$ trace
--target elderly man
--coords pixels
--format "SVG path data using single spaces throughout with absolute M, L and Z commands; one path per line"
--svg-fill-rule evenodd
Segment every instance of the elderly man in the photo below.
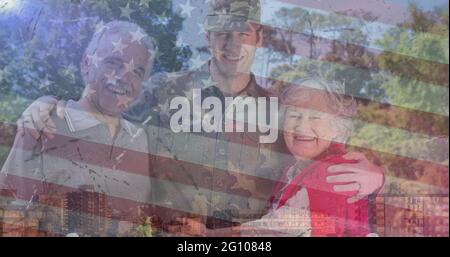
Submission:
M 149 164 L 147 139 L 144 130 L 121 118 L 121 114 L 141 92 L 142 84 L 149 76 L 152 65 L 153 44 L 151 40 L 139 26 L 130 22 L 112 21 L 95 33 L 84 53 L 81 63 L 81 71 L 85 85 L 84 95 L 77 101 L 69 100 L 66 106 L 63 119 L 58 119 L 56 113 L 50 113 L 48 122 L 52 123 L 55 129 L 55 135 L 51 138 L 33 138 L 26 127 L 24 136 L 17 135 L 12 149 L 2 169 L 0 187 L 16 191 L 16 203 L 43 210 L 39 229 L 51 234 L 62 235 L 70 232 L 93 236 L 97 235 L 117 235 L 111 220 L 133 222 L 138 211 L 136 204 L 123 204 L 134 202 L 149 203 L 151 186 L 149 174 Z M 56 199 L 65 201 L 65 205 L 59 205 Z
M 179 228 L 181 233 L 196 234 L 195 228 L 190 228 L 179 218 L 190 217 L 199 220 L 210 228 L 227 227 L 265 215 L 275 179 L 278 175 L 279 163 L 283 162 L 284 154 L 279 144 L 259 144 L 258 133 L 201 133 L 175 133 L 170 130 L 169 123 L 172 112 L 169 107 L 171 99 L 180 95 L 194 101 L 193 89 L 201 89 L 202 97 L 215 96 L 222 99 L 226 96 L 259 97 L 270 97 L 269 93 L 259 86 L 250 70 L 254 60 L 256 49 L 263 43 L 263 28 L 260 24 L 260 2 L 256 0 L 222 0 L 212 2 L 205 22 L 206 42 L 213 56 L 209 62 L 197 69 L 179 73 L 155 75 L 149 82 L 147 90 L 126 114 L 127 118 L 147 124 L 150 152 L 155 155 L 152 176 L 159 179 L 154 188 L 155 204 L 164 208 L 168 211 L 158 214 L 166 223 L 173 224 L 172 228 Z M 346 157 L 357 161 L 352 164 L 330 166 L 329 183 L 347 182 L 348 185 L 334 187 L 338 191 L 353 191 L 359 189 L 348 201 L 354 201 L 367 196 L 380 189 L 383 183 L 383 170 L 369 162 L 362 153 L 349 153 Z M 51 136 L 52 131 L 42 120 L 40 113 L 47 113 L 56 106 L 57 99 L 46 97 L 38 100 L 25 111 L 19 125 L 24 121 L 33 121 L 44 136 Z M 343 174 L 333 176 L 332 172 L 352 173 L 351 179 Z M 64 102 L 59 102 L 57 109 L 63 110 Z

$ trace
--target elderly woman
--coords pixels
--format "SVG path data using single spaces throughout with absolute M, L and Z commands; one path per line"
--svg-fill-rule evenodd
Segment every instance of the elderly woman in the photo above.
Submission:
M 367 200 L 363 199 L 352 203 L 347 199 L 356 192 L 337 193 L 333 190 L 333 186 L 343 186 L 327 183 L 327 168 L 332 165 L 350 163 L 355 162 L 342 157 L 346 153 L 344 145 L 352 130 L 352 123 L 351 118 L 355 112 L 356 103 L 344 96 L 344 87 L 340 84 L 326 81 L 316 77 L 307 77 L 293 85 L 287 86 L 281 93 L 282 115 L 281 114 L 284 141 L 288 150 L 293 156 L 295 161 L 286 166 L 271 199 L 272 206 L 269 212 L 260 219 L 246 223 L 231 229 L 209 230 L 191 220 L 191 226 L 196 227 L 199 235 L 224 235 L 263 236 L 365 236 L 370 235 L 368 216 Z
M 309 236 L 367 236 L 369 232 L 367 200 L 363 199 L 351 204 L 347 200 L 354 192 L 337 193 L 333 191 L 333 185 L 326 182 L 328 167 L 332 165 L 353 162 L 342 157 L 346 152 L 344 145 L 352 130 L 352 123 L 351 118 L 355 113 L 356 102 L 344 96 L 344 86 L 338 83 L 326 81 L 317 77 L 309 77 L 298 81 L 296 85 L 287 86 L 281 93 L 283 134 L 284 141 L 289 152 L 295 157 L 295 161 L 286 167 L 272 197 L 272 210 L 261 219 L 245 224 L 239 229 L 241 234 Z
M 295 162 L 287 166 L 272 198 L 272 212 L 267 216 L 296 221 L 284 228 L 281 222 L 280 232 L 296 235 L 327 236 L 366 236 L 369 232 L 367 209 L 367 203 L 364 199 L 350 205 L 346 200 L 353 192 L 339 193 L 333 191 L 333 186 L 326 181 L 328 167 L 335 164 L 348 163 L 352 162 L 341 157 L 346 153 L 344 145 L 352 130 L 351 118 L 355 112 L 355 102 L 351 99 L 344 97 L 344 89 L 343 85 L 318 78 L 310 77 L 299 81 L 297 86 L 288 86 L 283 92 L 281 96 L 284 111 L 283 120 L 283 137 L 288 150 L 295 158 Z

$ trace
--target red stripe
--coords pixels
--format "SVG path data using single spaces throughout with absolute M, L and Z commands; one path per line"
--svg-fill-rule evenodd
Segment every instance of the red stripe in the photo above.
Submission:
M 164 223 L 164 225 L 168 225 L 168 222 L 173 222 L 176 217 L 188 217 L 199 218 L 205 221 L 207 217 L 204 216 L 161 206 L 122 198 L 101 193 L 95 193 L 95 195 L 102 196 L 106 198 L 112 209 L 118 210 L 122 214 L 111 215 L 111 218 L 122 221 L 126 221 L 132 223 L 137 224 L 137 219 L 139 216 L 139 210 L 141 210 L 145 215 L 154 217 Z M 45 185 L 39 181 L 33 179 L 12 175 L 8 175 L 4 180 L 10 185 L 22 185 L 19 187 L 15 188 L 16 199 L 28 201 L 32 198 L 34 191 L 29 189 L 36 188 L 37 190 L 37 194 L 41 193 L 41 195 L 53 197 L 58 196 L 65 198 L 67 193 L 78 191 L 78 189 L 62 185 L 47 183 Z M 43 196 L 36 199 L 35 203 L 57 208 L 63 208 L 63 210 L 80 212 L 86 214 L 99 215 L 92 210 L 88 209 L 82 210 L 74 209 L 70 209 L 65 206 L 61 206 L 55 203 L 57 201 L 45 201 Z M 10 197 L 6 190 L 0 191 L 0 196 Z M 211 220 L 217 223 L 224 222 L 220 219 L 211 217 L 208 217 Z M 46 194 L 51 191 L 51 195 Z
M 361 19 L 370 22 L 374 21 L 386 24 L 397 26 L 403 23 L 411 21 L 411 14 L 408 8 L 408 6 L 395 3 L 391 1 L 373 0 L 367 0 L 363 1 L 355 0 L 323 0 L 319 1 L 315 0 L 276 0 L 278 1 L 313 9 L 315 9 Z M 434 33 L 440 35 L 444 35 L 444 33 L 440 33 L 437 31 L 433 31 L 429 33 Z
M 138 207 L 144 206 L 145 214 L 150 216 L 157 217 L 165 221 L 169 220 L 171 218 L 179 216 L 185 216 L 203 219 L 204 217 L 187 213 L 174 209 L 165 208 L 158 206 L 153 206 L 148 204 L 144 204 L 126 199 L 116 198 L 118 197 L 106 196 L 111 205 L 117 209 L 128 212 L 127 215 L 114 217 L 124 221 L 128 221 L 132 223 L 137 224 L 135 219 Z M 7 179 L 10 184 L 21 182 L 28 188 L 40 183 L 39 181 L 10 175 Z M 59 194 L 64 194 L 72 191 L 75 189 L 59 185 L 51 184 L 52 191 Z M 17 192 L 18 199 L 25 200 L 30 199 L 31 195 L 30 193 L 26 193 L 23 189 Z M 60 208 L 62 207 L 54 204 L 52 201 L 45 201 L 40 198 L 37 203 L 53 207 Z M 423 216 L 432 219 L 446 217 L 448 216 L 434 215 L 423 214 Z M 390 219 L 383 216 L 383 217 L 378 216 L 378 219 L 383 219 L 386 224 L 390 224 Z M 0 191 L 0 196 L 10 197 L 11 196 L 4 191 Z M 393 206 L 388 206 L 388 208 L 395 209 L 402 209 L 409 210 L 404 208 Z M 97 213 L 89 212 L 83 212 L 86 214 L 95 214 Z M 73 211 L 79 211 L 78 209 Z
M 390 104 L 373 101 L 359 97 L 354 97 L 355 100 L 363 106 L 358 106 L 358 111 L 356 115 L 353 119 L 362 121 L 373 124 L 378 124 L 383 126 L 401 129 L 415 133 L 419 133 L 431 136 L 445 137 L 449 137 L 449 126 L 448 128 L 449 117 L 432 113 L 416 110 Z M 282 81 L 269 78 L 257 77 L 257 81 L 261 81 L 261 84 L 266 85 L 272 85 L 271 89 L 273 94 L 276 95 L 282 92 L 283 88 L 290 86 L 302 86 L 295 83 L 284 82 Z M 313 92 L 321 90 L 311 88 L 307 88 Z M 346 97 L 349 95 L 340 95 Z M 313 109 L 311 106 L 307 108 Z M 365 109 L 369 107 L 370 105 L 370 109 Z
M 338 40 L 333 40 L 317 36 L 313 37 L 314 43 L 314 54 L 311 56 L 311 35 L 297 32 L 289 31 L 279 28 L 263 25 L 264 33 L 265 37 L 263 43 L 264 47 L 292 55 L 296 55 L 310 59 L 330 62 L 345 66 L 374 72 L 378 72 L 381 68 L 378 62 L 378 58 L 383 57 L 395 60 L 395 64 L 390 65 L 386 64 L 384 70 L 405 78 L 434 84 L 435 85 L 448 87 L 449 76 L 448 71 L 450 65 L 433 61 L 421 59 L 390 51 L 383 51 L 346 42 L 341 42 Z M 365 61 L 356 62 L 333 49 L 350 49 L 358 54 L 365 53 Z M 280 35 L 288 35 L 288 41 L 282 39 Z M 401 63 L 406 63 L 409 65 L 398 65 Z M 351 58 L 355 58 L 354 54 Z
M 448 236 L 448 195 L 431 195 L 429 196 L 413 196 L 403 197 L 395 196 L 377 197 L 377 212 L 376 216 L 377 222 L 377 226 L 381 227 L 384 231 L 384 236 L 393 236 L 397 235 L 406 236 Z M 386 201 L 392 202 L 392 199 L 403 200 L 399 203 L 406 205 L 410 204 L 415 200 L 419 202 L 414 206 L 404 207 L 391 204 L 386 204 Z M 441 202 L 441 206 L 436 206 L 436 202 L 432 205 L 431 199 L 444 199 L 447 198 L 447 202 Z M 436 207 L 438 208 L 447 209 L 445 214 L 435 213 Z M 436 228 L 443 228 L 445 231 L 437 231 Z M 441 223 L 442 221 L 447 222 L 447 224 Z
M 214 168 L 214 184 L 206 178 L 206 174 L 210 174 L 210 169 L 203 165 L 175 159 L 159 156 L 153 156 L 154 161 L 152 169 L 147 170 L 145 165 L 141 165 L 136 162 L 141 162 L 146 161 L 149 155 L 138 151 L 126 150 L 129 151 L 124 158 L 124 162 L 117 167 L 120 171 L 143 175 L 192 186 L 196 186 L 214 191 L 254 198 L 262 200 L 267 200 L 276 181 L 250 175 L 239 173 L 235 171 L 228 171 Z M 380 160 L 396 160 L 396 163 L 403 165 L 396 166 L 394 171 L 396 177 L 414 180 L 411 176 L 411 164 L 418 170 L 426 170 L 426 174 L 432 173 L 436 176 L 444 179 L 440 181 L 433 180 L 422 182 L 425 184 L 448 188 L 448 178 L 445 180 L 445 176 L 448 172 L 448 167 L 444 165 L 439 164 L 372 150 L 360 147 L 350 147 L 356 150 L 366 153 L 367 156 Z M 88 158 L 82 158 L 77 154 L 70 154 L 68 157 L 66 151 L 48 151 L 47 154 L 61 158 L 71 160 L 80 165 L 87 164 L 91 164 L 112 169 L 114 165 L 106 161 L 95 154 Z M 253 182 L 257 185 L 262 185 L 259 189 L 267 189 L 267 193 L 258 194 L 241 190 L 230 189 L 230 183 L 236 180 L 236 177 Z M 81 143 L 84 147 L 82 148 L 90 149 L 95 152 L 102 152 L 110 150 L 110 146 L 91 142 L 80 139 L 77 143 L 72 145 L 71 149 L 75 148 Z M 56 135 L 55 140 L 64 144 L 73 139 L 65 136 Z M 29 140 L 30 142 L 19 147 L 26 150 L 32 150 L 34 146 L 33 141 Z M 113 152 L 116 156 L 126 149 L 118 148 Z M 253 170 L 247 170 L 243 172 L 253 172 Z M 379 161 L 380 166 L 383 162 Z
M 67 136 L 55 134 L 54 139 L 47 141 L 44 153 L 50 156 L 72 161 L 70 162 L 77 166 L 82 167 L 86 164 L 94 165 L 114 170 L 114 169 L 133 174 L 152 177 L 193 186 L 195 180 L 196 186 L 206 189 L 248 197 L 252 197 L 250 193 L 240 190 L 235 190 L 230 188 L 231 184 L 238 177 L 254 182 L 257 185 L 266 185 L 270 187 L 276 182 L 264 178 L 216 169 L 214 175 L 216 183 L 212 184 L 203 176 L 210 174 L 210 170 L 202 165 L 159 156 L 154 156 L 137 151 L 116 147 L 111 151 L 111 146 L 79 139 L 75 139 Z M 14 147 L 24 150 L 33 151 L 37 142 L 31 138 L 30 132 L 26 132 L 25 137 L 21 142 Z M 120 156 L 124 151 L 125 153 L 121 158 L 123 161 L 114 168 L 116 157 Z M 260 196 L 254 195 L 253 197 L 262 200 L 267 200 Z M 152 158 L 154 163 L 149 166 L 150 158 Z M 25 131 L 31 130 L 26 127 Z M 109 156 L 111 152 L 111 158 Z
M 25 226 L 25 224 L 0 221 L 0 237 L 52 237 L 60 236 L 48 231 L 46 231 L 32 227 Z

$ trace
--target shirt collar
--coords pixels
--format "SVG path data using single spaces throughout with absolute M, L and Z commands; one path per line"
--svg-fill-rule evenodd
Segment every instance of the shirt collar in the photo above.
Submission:
M 194 74 L 199 75 L 195 79 L 200 82 L 200 88 L 205 89 L 209 87 L 214 86 L 218 87 L 218 83 L 213 81 L 211 75 L 210 71 L 210 67 L 211 61 L 208 61 L 195 70 Z M 265 97 L 269 95 L 267 90 L 264 89 L 257 83 L 255 75 L 252 73 L 250 73 L 250 80 L 246 86 L 238 95 L 242 96 L 261 97 Z
M 65 119 L 69 128 L 72 133 L 91 128 L 101 125 L 102 123 L 89 113 L 85 111 L 81 108 L 80 104 L 72 100 L 69 100 L 66 106 L 65 111 Z M 137 132 L 137 128 L 129 122 L 120 117 L 120 123 L 121 129 L 124 129 L 131 137 Z

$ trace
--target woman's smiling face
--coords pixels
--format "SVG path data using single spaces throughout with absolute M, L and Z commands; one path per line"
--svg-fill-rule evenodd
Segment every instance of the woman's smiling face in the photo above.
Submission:
M 295 95 L 299 96 L 296 101 L 288 101 L 286 108 L 283 125 L 283 131 L 284 139 L 289 151 L 298 159 L 305 160 L 310 160 L 316 157 L 325 151 L 330 145 L 332 139 L 336 137 L 336 129 L 333 123 L 334 115 L 331 114 L 332 112 L 326 92 L 317 90 L 313 91 L 305 89 L 297 89 L 295 93 L 291 98 L 295 100 Z

